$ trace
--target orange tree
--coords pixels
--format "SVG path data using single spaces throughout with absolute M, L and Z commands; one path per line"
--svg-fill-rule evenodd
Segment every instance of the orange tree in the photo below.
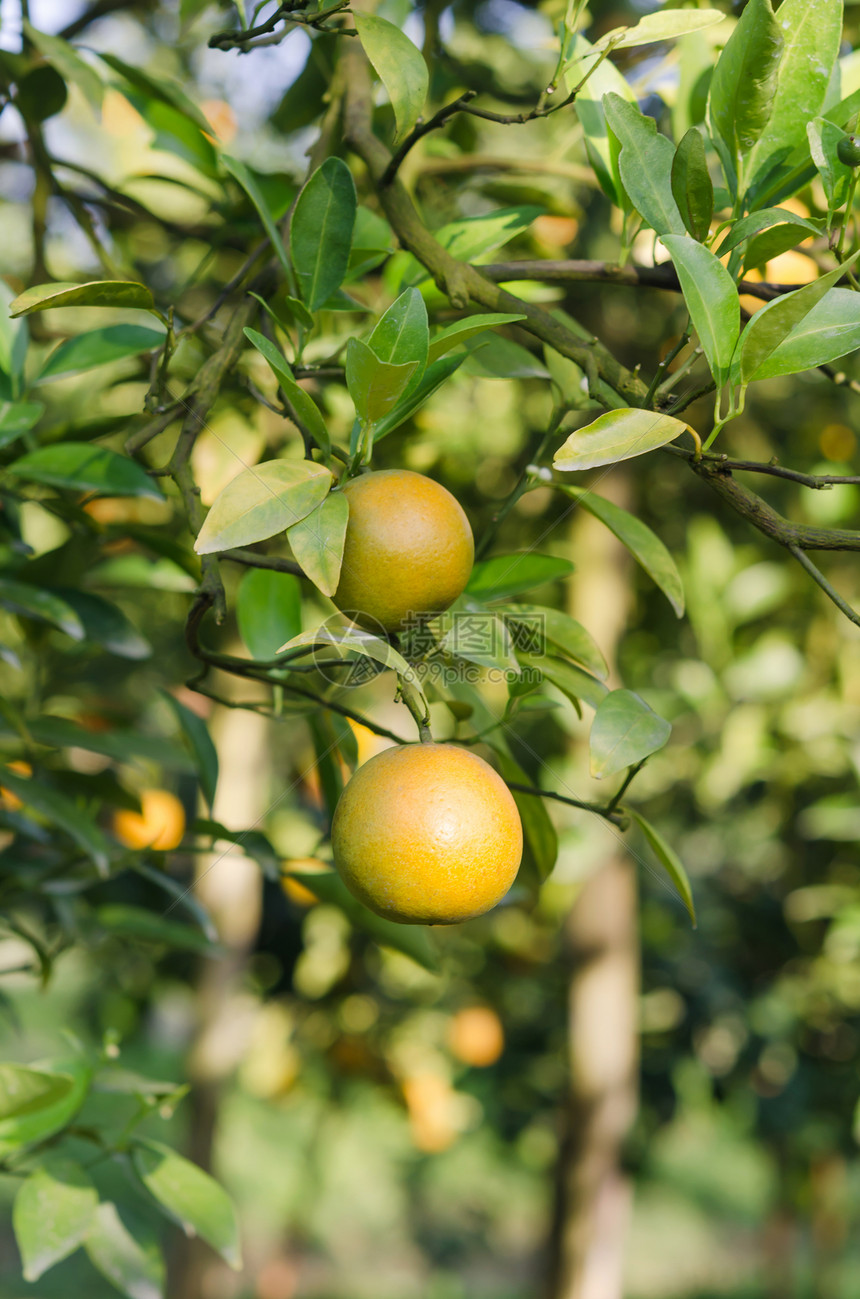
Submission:
M 855 205 L 859 95 L 852 56 L 839 60 L 843 12 L 833 0 L 750 0 L 738 19 L 720 9 L 664 7 L 638 21 L 596 23 L 578 0 L 538 7 L 552 48 L 515 49 L 514 34 L 469 43 L 470 5 L 454 18 L 439 5 L 291 3 L 243 9 L 183 0 L 172 76 L 87 37 L 114 10 L 141 24 L 175 20 L 156 6 L 119 0 L 84 11 L 57 34 L 23 20 L 19 47 L 0 50 L 4 109 L 16 110 L 16 143 L 34 178 L 27 254 L 10 267 L 0 331 L 0 606 L 3 612 L 3 923 L 46 986 L 57 958 L 78 944 L 94 948 L 108 969 L 126 943 L 167 953 L 218 952 L 218 931 L 192 886 L 193 858 L 229 844 L 277 880 L 282 856 L 257 824 L 225 826 L 213 817 L 219 761 L 205 722 L 206 704 L 258 713 L 312 739 L 314 758 L 277 797 L 313 778 L 320 798 L 316 855 L 326 860 L 333 813 L 366 731 L 399 745 L 441 738 L 487 756 L 512 790 L 524 828 L 524 858 L 507 905 L 528 908 L 553 868 L 558 844 L 548 801 L 597 817 L 657 858 L 694 919 L 692 890 L 677 852 L 636 805 L 636 776 L 672 730 L 644 696 L 612 681 L 600 646 L 564 606 L 573 563 L 553 540 L 571 511 L 588 511 L 621 542 L 680 619 L 685 615 L 682 578 L 643 501 L 626 510 L 599 489 L 610 467 L 643 455 L 710 495 L 717 519 L 738 515 L 785 564 L 798 564 L 854 625 L 860 617 L 810 554 L 860 550 L 860 533 L 787 518 L 758 489 L 762 483 L 801 494 L 859 481 L 848 473 L 793 462 L 776 434 L 773 457 L 728 454 L 749 402 L 770 383 L 820 374 L 836 387 L 856 387 L 840 363 L 860 342 Z M 0 1065 L 0 1154 L 20 1184 L 14 1222 L 28 1280 L 81 1247 L 125 1294 L 160 1292 L 162 1259 L 123 1196 L 142 1194 L 237 1265 L 240 1250 L 230 1202 L 212 1177 L 152 1135 L 186 1090 L 120 1069 L 111 1032 L 97 1052 L 73 1043 L 49 1060 Z M 406 458 L 438 474 L 469 509 L 478 561 L 444 596 L 415 601 L 414 618 L 372 621 L 356 595 L 336 600 L 349 550 L 351 500 L 369 470 L 400 468 Z M 443 428 L 450 398 L 484 376 L 519 383 L 527 399 L 520 440 L 489 496 L 465 480 Z M 241 106 L 210 102 L 182 81 L 186 62 L 202 44 L 251 68 L 264 51 L 304 43 L 296 77 L 265 125 L 265 163 L 247 137 L 230 146 Z M 432 967 L 437 935 L 373 915 L 331 870 L 296 877 L 373 939 Z M 589 282 L 658 295 L 651 353 L 627 357 L 580 294 Z M 606 796 L 580 797 L 542 762 L 542 739 L 558 707 L 589 713 L 589 777 L 609 783 Z M 103 167 L 99 148 L 123 120 L 144 133 L 161 164 Z M 408 552 L 369 561 L 382 593 L 421 566 Z M 179 781 L 192 814 L 176 858 L 184 817 L 152 787 Z M 603 260 L 568 258 L 580 227 Z M 93 410 L 90 383 L 109 366 L 109 397 Z M 79 132 L 73 148 L 51 127 L 66 112 Z M 124 1167 L 130 1183 L 102 1182 L 103 1161 Z M 443 579 L 464 559 L 430 554 Z M 136 382 L 137 414 L 123 404 L 123 380 Z M 237 411 L 256 436 L 242 440 L 228 422 Z M 104 1110 L 103 1093 L 121 1094 L 125 1108 Z M 379 690 L 403 705 L 396 721 Z M 223 462 L 208 474 L 203 448 Z

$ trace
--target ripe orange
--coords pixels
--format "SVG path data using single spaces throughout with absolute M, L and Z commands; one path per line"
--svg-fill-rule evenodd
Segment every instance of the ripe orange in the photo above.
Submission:
M 477 1005 L 461 1009 L 454 1016 L 449 1026 L 448 1043 L 453 1055 L 465 1064 L 475 1067 L 486 1067 L 496 1063 L 504 1048 L 504 1032 L 500 1019 L 494 1010 L 487 1006 Z
M 475 753 L 449 744 L 424 743 L 390 748 L 367 761 L 349 780 L 336 809 L 332 830 L 334 861 L 346 885 L 363 903 L 382 916 L 405 923 L 454 924 L 487 912 L 505 896 L 518 871 L 523 848 L 522 827 L 513 796 L 497 773 Z
M 415 472 L 397 469 L 368 473 L 349 482 L 343 489 L 349 503 L 349 515 L 340 581 L 333 598 L 340 610 L 365 615 L 370 626 L 375 621 L 389 631 L 401 630 L 413 616 L 437 613 L 447 609 L 462 592 L 468 580 L 474 560 L 474 543 L 468 519 L 456 499 L 441 484 Z
M 172 850 L 178 846 L 183 837 L 186 821 L 183 807 L 179 799 L 169 791 L 158 789 L 149 789 L 141 794 L 141 813 L 125 809 L 116 812 L 113 821 L 113 830 L 117 839 L 127 847 L 134 849 L 151 848 L 162 851 Z

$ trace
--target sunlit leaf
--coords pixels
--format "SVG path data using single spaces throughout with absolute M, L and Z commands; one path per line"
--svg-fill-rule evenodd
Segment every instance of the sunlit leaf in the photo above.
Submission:
M 195 544 L 197 554 L 205 554 L 247 545 L 284 531 L 312 511 L 328 493 L 332 480 L 330 470 L 313 462 L 278 459 L 241 471 L 215 499 Z
M 605 412 L 590 424 L 572 433 L 555 453 L 554 468 L 560 471 L 580 471 L 607 464 L 611 464 L 649 452 L 678 438 L 686 429 L 686 423 L 671 416 L 640 409 L 625 408 Z

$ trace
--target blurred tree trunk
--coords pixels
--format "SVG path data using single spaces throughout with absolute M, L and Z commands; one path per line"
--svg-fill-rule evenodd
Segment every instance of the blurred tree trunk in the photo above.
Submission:
M 566 925 L 565 939 L 571 970 L 569 1001 L 570 1082 L 564 1117 L 564 1134 L 558 1167 L 555 1218 L 551 1240 L 550 1299 L 621 1299 L 625 1245 L 633 1191 L 621 1165 L 622 1146 L 636 1113 L 638 1098 L 638 1010 L 639 964 L 636 865 L 606 825 L 607 858 L 585 882 Z M 578 563 L 573 613 L 591 629 L 611 664 L 626 617 L 629 598 L 627 553 L 603 525 L 581 511 L 573 518 L 572 552 Z M 624 505 L 623 480 L 616 474 L 601 487 L 601 493 Z
M 213 1147 L 223 1086 L 241 1059 L 250 1022 L 248 1009 L 240 995 L 247 961 L 259 927 L 262 889 L 259 867 L 234 846 L 200 859 L 194 892 L 213 918 L 226 953 L 219 958 L 201 960 L 196 989 L 196 1032 L 190 1055 L 188 1074 L 193 1086 L 186 1103 L 190 1116 L 187 1156 L 206 1170 L 211 1170 Z M 231 829 L 251 827 L 265 813 L 268 784 L 267 722 L 262 716 L 246 711 L 218 708 L 209 723 L 219 758 L 219 783 L 212 817 Z M 206 1282 L 210 1269 L 224 1267 L 200 1240 L 180 1236 L 171 1260 L 169 1292 L 173 1299 L 202 1299 L 213 1290 Z

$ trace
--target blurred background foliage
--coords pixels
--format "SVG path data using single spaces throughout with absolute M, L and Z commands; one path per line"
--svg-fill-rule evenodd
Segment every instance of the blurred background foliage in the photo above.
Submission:
M 860 1272 L 857 1054 L 860 1049 L 860 657 L 857 633 L 788 559 L 726 512 L 680 464 L 659 454 L 592 477 L 660 533 L 682 567 L 690 609 L 681 623 L 642 574 L 625 571 L 616 674 L 673 721 L 673 742 L 643 770 L 636 795 L 684 859 L 697 895 L 697 931 L 641 850 L 642 1106 L 624 1157 L 636 1183 L 625 1295 L 637 1299 L 854 1299 Z M 193 1150 L 211 1109 L 215 1170 L 237 1202 L 247 1258 L 238 1276 L 206 1254 L 200 1290 L 208 1299 L 524 1299 L 539 1292 L 551 1230 L 566 1078 L 568 961 L 564 920 L 587 874 L 617 848 L 611 826 L 553 805 L 561 846 L 558 866 L 531 912 L 510 906 L 438 937 L 442 969 L 436 974 L 352 931 L 341 912 L 270 880 L 234 948 L 235 976 L 221 987 L 208 959 L 123 935 L 88 937 L 57 958 L 47 995 L 29 973 L 14 973 L 31 949 L 13 934 L 1 941 L 3 1057 L 35 1060 L 55 1052 L 64 1032 L 110 1048 L 125 1069 L 196 1085 L 194 1099 L 147 1120 L 149 1133 Z M 145 95 L 108 90 L 99 121 L 74 84 L 65 111 L 43 122 L 44 137 L 70 186 L 90 195 L 82 166 L 135 200 L 121 210 L 91 208 L 115 262 L 194 318 L 242 263 L 258 225 L 246 198 L 224 187 Z M 85 44 L 182 82 L 228 147 L 263 176 L 272 202 L 284 212 L 300 183 L 327 79 L 326 40 L 303 35 L 246 56 L 206 48 L 209 35 L 227 25 L 232 5 L 140 0 L 87 25 Z M 571 120 L 562 114 L 520 130 L 461 118 L 406 165 L 430 226 L 506 204 L 537 203 L 543 213 L 504 256 L 618 257 L 617 215 L 593 184 Z M 89 579 L 123 609 L 154 651 L 133 665 L 45 630 L 22 648 L 40 657 L 32 685 L 47 712 L 73 718 L 96 733 L 124 727 L 164 738 L 177 728 L 159 691 L 190 673 L 180 633 L 192 577 L 171 558 L 118 539 Z M 385 443 L 381 460 L 437 475 L 456 490 L 479 534 L 545 425 L 551 404 L 540 356 L 520 379 L 477 355 L 398 438 Z M 424 23 L 439 30 L 449 53 L 436 95 L 461 82 L 530 105 L 552 69 L 551 24 L 560 6 L 497 0 L 414 7 L 389 0 L 384 11 L 420 41 Z M 856 459 L 856 395 L 813 374 L 761 383 L 725 435 L 727 452 L 834 474 Z M 224 776 L 254 746 L 253 794 L 278 855 L 289 860 L 314 857 L 325 823 L 307 727 L 220 709 L 213 721 Z M 531 289 L 537 299 L 568 306 L 628 364 L 650 368 L 684 325 L 679 298 L 652 290 L 579 285 Z M 124 428 L 139 412 L 149 379 L 135 360 L 44 385 L 39 397 L 72 428 Z M 281 422 L 238 383 L 225 391 L 195 451 L 195 471 L 208 503 L 232 474 L 220 437 L 249 458 L 277 439 Z M 30 274 L 32 173 L 21 152 L 21 121 L 8 109 L 0 120 L 1 274 L 16 291 Z M 591 555 L 557 498 L 538 491 L 524 498 L 504 524 L 508 550 L 534 545 L 576 561 L 571 600 L 587 587 Z M 580 798 L 590 796 L 583 725 L 566 708 L 524 723 L 524 737 Z M 27 1286 L 5 1214 L 0 1243 L 0 1296 L 113 1294 L 82 1255 Z M 45 256 L 53 278 L 99 277 L 105 270 L 66 205 L 49 199 Z M 767 499 L 789 516 L 848 526 L 857 516 L 857 488 L 815 494 L 771 480 Z M 182 751 L 121 765 L 126 786 L 172 788 L 194 817 L 195 785 Z M 679 113 L 678 62 L 669 49 L 619 55 L 639 87 Z M 178 538 L 172 503 L 103 501 L 89 508 L 98 526 L 134 523 Z M 22 518 L 23 537 L 50 566 L 68 534 L 61 520 L 32 504 Z M 155 885 L 129 874 L 89 895 L 93 907 L 164 905 Z M 30 0 L 33 25 L 55 33 L 86 11 L 76 0 Z M 376 312 L 392 298 L 390 263 L 349 290 Z M 860 595 L 855 558 L 830 556 L 826 572 L 848 598 Z M 362 704 L 380 723 L 403 728 L 388 692 L 368 686 Z M 594 33 L 630 20 L 637 7 L 594 0 Z M 55 331 L 100 327 L 106 314 L 78 308 L 51 321 Z M 118 767 L 97 754 L 74 748 L 66 758 L 83 776 Z M 17 49 L 18 4 L 2 0 L 0 45 Z M 345 389 L 325 390 L 332 425 L 349 430 Z M 99 1095 L 100 1121 L 126 1122 L 127 1097 Z M 195 1036 L 200 997 L 221 998 L 204 1039 Z M 191 376 L 203 357 L 192 341 L 177 359 L 176 376 Z M 484 170 L 463 165 L 473 153 L 512 162 Z M 14 699 L 21 682 L 5 667 L 2 689 Z M 3 616 L 4 642 L 23 635 Z M 9 1206 L 16 1186 L 4 1178 L 0 1194 Z M 54 341 L 34 327 L 36 349 Z

